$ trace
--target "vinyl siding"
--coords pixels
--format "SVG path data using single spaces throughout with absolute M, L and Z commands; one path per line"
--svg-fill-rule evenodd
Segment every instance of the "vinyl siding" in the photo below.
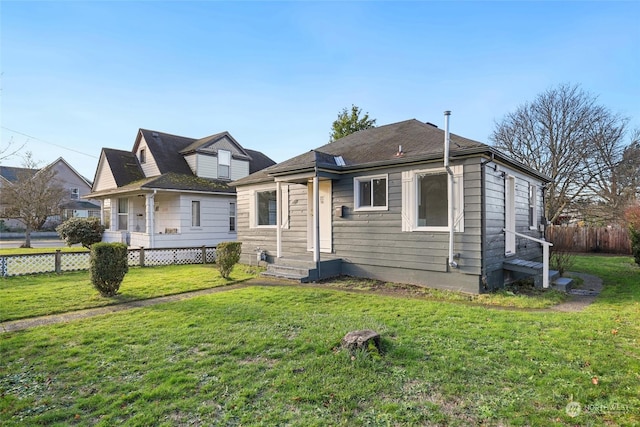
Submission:
M 100 162 L 96 173 L 96 177 L 94 185 L 93 191 L 100 191 L 104 190 L 117 188 L 117 184 L 109 166 L 106 160 L 103 158 Z
M 152 153 L 148 147 L 146 141 L 142 135 L 140 142 L 137 148 L 136 156 L 139 160 L 140 156 L 140 152 L 143 148 L 146 152 L 145 159 L 145 163 L 141 163 L 140 165 L 143 172 L 146 177 L 158 176 L 160 173 Z

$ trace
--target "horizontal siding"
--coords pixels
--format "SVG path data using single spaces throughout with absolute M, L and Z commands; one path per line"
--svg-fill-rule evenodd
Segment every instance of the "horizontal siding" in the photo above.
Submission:
M 343 218 L 334 218 L 333 226 L 335 255 L 355 264 L 372 266 L 397 267 L 418 271 L 447 271 L 448 244 L 449 232 L 402 232 L 401 214 L 402 208 L 402 171 L 410 168 L 396 168 L 388 170 L 388 211 L 354 211 L 353 192 L 353 178 L 359 175 L 351 175 L 339 181 L 334 181 L 334 191 L 333 200 L 334 206 L 344 206 L 345 214 Z M 459 268 L 453 271 L 454 275 L 466 273 L 479 275 L 481 270 L 481 225 L 479 189 L 480 173 L 479 166 L 468 162 L 464 167 L 464 189 L 465 233 L 455 233 L 454 253 L 460 253 Z
M 500 164 L 495 171 L 492 164 L 485 167 L 485 233 L 484 274 L 487 279 L 489 288 L 497 287 L 502 285 L 502 265 L 505 260 L 505 234 L 503 230 L 505 226 L 505 178 L 503 174 L 515 176 L 516 231 L 540 239 L 542 235 L 538 230 L 529 230 L 529 218 L 528 214 L 529 204 L 529 184 L 537 185 L 538 189 L 537 198 L 539 215 L 543 210 L 542 205 L 542 181 Z M 539 259 L 542 253 L 541 245 L 524 238 L 516 237 L 516 257 L 526 259 Z

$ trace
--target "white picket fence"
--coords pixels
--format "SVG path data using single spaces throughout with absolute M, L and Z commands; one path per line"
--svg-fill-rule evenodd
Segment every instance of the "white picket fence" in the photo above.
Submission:
M 0 255 L 0 276 L 4 277 L 43 273 L 59 273 L 71 271 L 88 270 L 90 262 L 90 252 L 63 252 L 58 250 L 54 253 L 40 253 L 17 255 Z M 152 249 L 140 248 L 128 250 L 128 266 L 153 266 L 187 264 L 215 263 L 216 247 L 204 247 L 178 248 L 166 248 Z

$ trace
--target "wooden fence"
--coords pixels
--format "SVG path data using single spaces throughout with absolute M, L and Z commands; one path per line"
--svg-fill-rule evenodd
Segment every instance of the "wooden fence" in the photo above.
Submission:
M 554 244 L 553 249 L 564 251 L 577 252 L 596 252 L 631 255 L 631 243 L 628 229 L 624 227 L 592 227 L 570 226 L 548 226 L 546 230 L 546 239 Z

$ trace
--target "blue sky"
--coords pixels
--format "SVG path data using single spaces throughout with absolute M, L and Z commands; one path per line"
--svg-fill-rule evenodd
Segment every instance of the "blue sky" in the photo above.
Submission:
M 496 121 L 542 92 L 561 83 L 580 84 L 583 89 L 597 96 L 600 104 L 631 118 L 631 127 L 640 127 L 640 2 L 204 2 L 120 1 L 98 2 L 0 2 L 1 27 L 1 147 L 12 141 L 15 147 L 23 143 L 43 165 L 62 156 L 82 174 L 93 180 L 101 147 L 131 150 L 138 127 L 197 138 L 227 130 L 246 148 L 258 149 L 279 162 L 328 142 L 331 124 L 342 108 L 357 104 L 381 125 L 413 118 L 443 126 L 443 110 L 452 110 L 451 131 L 486 143 Z M 21 166 L 21 157 L 2 160 L 4 166 Z

